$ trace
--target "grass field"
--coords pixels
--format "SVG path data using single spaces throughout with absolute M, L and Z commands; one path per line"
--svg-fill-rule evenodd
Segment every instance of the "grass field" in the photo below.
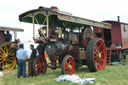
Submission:
M 87 70 L 89 69 L 85 66 L 77 69 L 76 70 L 75 74 L 79 75 L 82 78 L 96 78 L 96 79 L 95 83 L 91 84 L 88 85 L 128 85 L 128 63 L 127 61 L 126 65 L 122 66 L 106 66 L 105 70 L 104 71 L 92 73 Z M 67 82 L 65 83 L 58 83 L 57 84 L 56 79 L 60 74 L 61 76 L 61 69 L 57 69 L 56 71 L 50 70 L 52 69 L 47 69 L 47 73 L 44 75 L 42 75 L 34 77 L 25 78 L 25 79 L 21 77 L 21 78 L 18 79 L 16 75 L 17 75 L 17 70 L 8 71 L 4 71 L 4 76 L 2 77 L 0 77 L 0 85 L 79 85 L 77 84 L 72 84 Z

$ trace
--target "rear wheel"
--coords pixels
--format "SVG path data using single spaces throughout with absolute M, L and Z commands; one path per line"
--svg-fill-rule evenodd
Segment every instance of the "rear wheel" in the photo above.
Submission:
M 87 48 L 87 54 L 88 58 L 87 61 L 88 69 L 92 72 L 100 71 L 104 70 L 104 69 L 106 65 L 106 59 L 107 57 L 106 52 L 106 48 L 104 43 L 102 39 L 93 39 L 91 40 L 90 40 L 88 45 Z
M 47 69 L 47 64 L 46 59 L 42 56 L 38 55 L 40 56 L 38 56 L 34 59 L 33 66 L 33 71 L 35 75 L 45 74 Z
M 0 68 L 3 70 L 11 70 L 15 68 L 16 64 L 16 58 L 14 49 L 11 48 L 11 43 L 4 43 L 0 48 Z
M 62 62 L 62 74 L 67 74 L 71 75 L 74 74 L 75 70 L 75 63 L 73 57 L 70 55 L 66 55 L 68 56 L 65 56 Z

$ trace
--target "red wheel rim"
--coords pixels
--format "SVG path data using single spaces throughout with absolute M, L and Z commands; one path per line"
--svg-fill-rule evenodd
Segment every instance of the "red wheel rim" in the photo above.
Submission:
M 75 65 L 74 60 L 70 55 L 66 60 L 65 62 L 64 69 L 65 74 L 70 74 L 70 75 L 74 74 L 75 70 Z
M 39 56 L 37 59 L 35 66 L 36 73 L 37 75 L 44 74 L 46 73 L 47 65 L 46 61 L 44 57 Z
M 94 50 L 94 54 L 93 52 L 94 56 L 93 59 L 94 57 L 94 63 L 97 70 L 97 71 L 101 71 L 104 70 L 106 63 L 106 56 L 107 58 L 106 52 L 106 48 L 104 42 L 102 40 L 98 40 L 95 45 Z

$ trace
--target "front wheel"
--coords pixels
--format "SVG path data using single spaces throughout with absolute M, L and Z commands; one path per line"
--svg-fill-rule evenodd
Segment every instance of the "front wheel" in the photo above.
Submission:
M 67 74 L 71 75 L 74 74 L 75 70 L 75 63 L 74 58 L 70 55 L 66 55 L 68 56 L 65 56 L 63 60 L 61 65 L 63 66 L 61 66 L 62 70 L 62 74 Z
M 46 59 L 42 56 L 38 55 L 40 56 L 38 56 L 34 59 L 33 66 L 33 71 L 35 75 L 45 74 L 47 69 L 47 64 Z

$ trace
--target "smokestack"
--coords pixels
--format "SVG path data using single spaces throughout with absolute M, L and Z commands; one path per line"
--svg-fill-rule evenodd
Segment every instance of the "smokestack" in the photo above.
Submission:
M 58 11 L 58 8 L 56 6 L 52 6 L 51 9 L 53 11 Z
M 120 16 L 117 16 L 118 22 L 120 22 Z

